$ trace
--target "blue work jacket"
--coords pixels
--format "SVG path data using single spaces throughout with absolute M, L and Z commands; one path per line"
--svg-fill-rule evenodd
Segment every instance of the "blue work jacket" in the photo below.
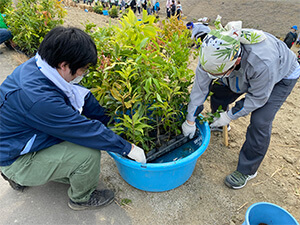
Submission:
M 73 108 L 67 96 L 51 81 L 39 70 L 33 57 L 26 62 L 15 69 L 0 86 L 0 166 L 6 166 L 11 164 L 21 155 L 31 152 L 35 152 L 65 141 L 100 150 L 115 152 L 125 156 L 131 151 L 131 144 L 106 127 L 109 118 L 105 114 L 105 109 L 101 107 L 93 95 L 89 92 L 85 98 L 82 114 Z

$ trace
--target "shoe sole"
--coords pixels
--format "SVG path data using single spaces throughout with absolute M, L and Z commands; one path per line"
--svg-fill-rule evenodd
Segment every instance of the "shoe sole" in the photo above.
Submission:
M 114 199 L 113 197 L 112 199 L 102 205 L 98 206 L 82 206 L 74 204 L 73 203 L 69 201 L 68 204 L 68 205 L 72 210 L 79 211 L 88 209 L 89 210 L 98 209 L 102 207 L 106 206 L 112 203 Z
M 235 187 L 231 185 L 231 184 L 226 181 L 226 178 L 225 181 L 226 186 L 228 186 L 230 188 L 236 189 L 240 189 L 244 187 L 247 183 L 249 181 L 257 176 L 257 171 L 255 174 L 251 175 L 246 179 L 245 183 L 241 186 L 239 186 Z
M 17 183 L 16 183 L 8 178 L 2 173 L 1 172 L 2 177 L 7 181 L 8 181 L 8 182 L 13 189 L 20 192 L 23 192 L 24 190 L 27 186 L 23 186 Z

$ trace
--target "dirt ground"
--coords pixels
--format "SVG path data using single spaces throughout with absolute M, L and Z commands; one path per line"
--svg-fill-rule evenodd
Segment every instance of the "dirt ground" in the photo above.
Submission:
M 166 225 L 181 224 L 226 224 L 230 225 L 241 224 L 244 220 L 245 213 L 248 207 L 254 203 L 263 201 L 274 203 L 288 210 L 300 222 L 300 87 L 300 82 L 298 82 L 293 91 L 276 116 L 273 126 L 271 143 L 267 154 L 258 171 L 257 177 L 240 190 L 233 190 L 226 187 L 223 183 L 225 176 L 236 169 L 239 151 L 245 139 L 246 128 L 249 122 L 249 116 L 231 122 L 232 129 L 229 133 L 229 147 L 224 147 L 221 133 L 212 133 L 210 144 L 204 154 L 199 158 L 192 176 L 185 184 L 173 190 L 159 193 L 144 192 L 136 189 L 129 185 L 121 178 L 113 161 L 105 152 L 103 155 L 102 172 L 101 179 L 110 187 L 116 189 L 116 198 L 119 203 L 124 198 L 131 199 L 131 203 L 123 207 L 131 218 L 134 224 L 162 224 Z M 279 37 L 283 37 L 295 23 L 300 28 L 300 0 L 271 1 L 239 0 L 224 1 L 218 0 L 205 1 L 201 0 L 182 0 L 181 3 L 185 14 L 189 20 L 207 16 L 214 19 L 219 13 L 223 18 L 224 26 L 226 21 L 242 19 L 247 26 L 265 30 Z M 65 19 L 65 25 L 83 28 L 82 23 L 92 22 L 99 26 L 106 26 L 110 20 L 106 17 L 89 12 L 85 12 L 81 9 L 73 7 L 67 8 L 68 14 Z M 162 9 L 160 13 L 161 18 L 165 17 L 164 9 L 165 1 L 161 1 Z M 198 60 L 191 62 L 190 68 L 195 68 Z M 294 47 L 294 52 L 298 49 Z
M 222 23 L 225 25 L 228 21 L 243 20 L 243 27 L 259 29 L 266 31 L 275 35 L 275 36 L 283 38 L 290 31 L 290 27 L 294 25 L 299 25 L 300 19 L 300 0 L 218 0 L 212 0 L 208 1 L 202 0 L 181 0 L 181 4 L 183 8 L 183 13 L 186 21 L 197 21 L 198 18 L 207 17 L 213 21 L 218 15 L 222 16 Z M 73 10 L 68 10 L 69 14 L 66 20 L 66 24 L 75 25 L 84 21 L 89 21 L 101 26 L 108 23 L 109 19 L 96 19 L 99 17 L 93 13 L 87 13 L 83 14 Z M 165 8 L 166 0 L 161 0 L 160 3 L 161 9 L 159 13 L 160 18 L 164 19 L 166 17 Z M 69 1 L 71 0 L 64 0 Z

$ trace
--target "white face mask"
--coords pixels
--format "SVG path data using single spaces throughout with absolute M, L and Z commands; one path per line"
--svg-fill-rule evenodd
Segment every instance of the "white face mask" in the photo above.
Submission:
M 82 75 L 83 76 L 79 76 L 74 79 L 68 83 L 72 84 L 77 84 L 82 80 L 84 76 Z

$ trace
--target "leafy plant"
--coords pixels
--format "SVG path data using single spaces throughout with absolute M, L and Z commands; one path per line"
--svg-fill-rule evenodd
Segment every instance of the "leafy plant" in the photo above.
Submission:
M 5 9 L 10 8 L 11 8 L 12 4 L 12 0 L 0 0 L 0 13 L 5 13 Z
M 101 3 L 98 3 L 101 5 L 97 5 L 93 7 L 93 11 L 98 14 L 103 14 L 103 7 Z
M 91 89 L 99 102 L 111 111 L 110 115 L 116 122 L 113 130 L 128 140 L 137 144 L 147 150 L 161 144 L 161 135 L 163 134 L 168 140 L 174 135 L 181 133 L 180 126 L 184 119 L 184 114 L 186 110 L 189 97 L 188 89 L 192 82 L 194 74 L 192 70 L 188 69 L 190 50 L 187 39 L 187 29 L 180 30 L 172 24 L 175 30 L 172 34 L 164 31 L 170 23 L 154 24 L 155 16 L 148 16 L 146 11 L 143 11 L 143 17 L 140 22 L 131 10 L 120 20 L 120 26 L 114 26 L 99 28 L 92 32 L 90 32 L 95 41 L 99 55 L 99 59 L 98 63 L 84 80 L 82 84 Z
M 205 122 L 211 123 L 215 121 L 214 120 L 217 118 L 220 118 L 220 113 L 224 112 L 224 110 L 222 110 L 222 106 L 219 106 L 216 112 L 215 113 L 211 113 L 211 112 L 206 113 L 206 116 L 200 116 L 200 120 L 199 121 L 202 125 Z
M 9 26 L 13 36 L 13 41 L 17 44 L 19 48 L 30 56 L 36 53 L 38 47 L 46 34 L 53 28 L 59 24 L 63 24 L 63 18 L 66 14 L 66 12 L 59 1 L 55 0 L 19 0 L 16 8 L 12 8 L 7 10 L 6 11 L 7 16 L 5 17 L 6 23 Z
M 109 13 L 110 17 L 115 18 L 119 17 L 118 16 L 119 10 L 114 4 L 111 9 L 110 8 Z
M 171 39 L 174 33 L 176 33 L 180 36 L 184 34 L 188 34 L 189 36 L 189 32 L 186 30 L 186 26 L 182 20 L 178 20 L 177 17 L 173 16 L 167 20 L 163 20 L 160 25 L 160 27 L 162 30 L 162 32 L 161 32 L 164 37 L 168 39 Z M 184 17 L 183 19 L 185 19 Z
M 132 202 L 133 201 L 127 198 L 123 198 L 125 199 L 122 199 L 120 204 L 122 205 L 122 206 L 131 204 Z

